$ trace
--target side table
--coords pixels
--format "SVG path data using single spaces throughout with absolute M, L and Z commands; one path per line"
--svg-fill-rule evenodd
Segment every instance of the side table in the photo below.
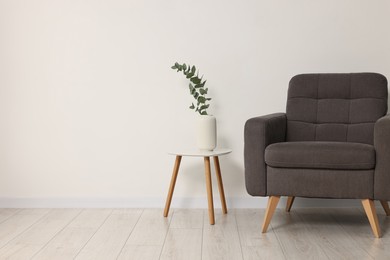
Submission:
M 169 154 L 177 156 L 175 162 L 172 175 L 164 212 L 164 217 L 167 217 L 169 210 L 179 169 L 182 157 L 184 156 L 197 157 L 204 157 L 205 173 L 206 185 L 208 200 L 208 206 L 209 220 L 211 225 L 215 224 L 214 210 L 212 188 L 211 174 L 210 163 L 210 157 L 214 157 L 214 163 L 219 190 L 222 208 L 223 213 L 227 215 L 227 210 L 220 167 L 219 160 L 218 156 L 219 156 L 231 153 L 233 151 L 230 149 L 215 149 L 212 151 L 206 151 L 196 150 L 181 152 L 170 152 Z

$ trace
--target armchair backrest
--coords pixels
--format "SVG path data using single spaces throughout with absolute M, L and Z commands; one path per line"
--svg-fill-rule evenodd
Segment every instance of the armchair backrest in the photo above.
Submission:
M 387 113 L 387 101 L 388 97 L 387 88 L 387 80 L 383 75 L 375 73 L 354 73 L 350 74 L 303 74 L 295 76 L 291 79 L 289 84 L 287 106 L 286 112 L 287 116 L 287 141 L 330 141 L 353 142 L 373 144 L 373 139 L 374 125 L 376 121 Z

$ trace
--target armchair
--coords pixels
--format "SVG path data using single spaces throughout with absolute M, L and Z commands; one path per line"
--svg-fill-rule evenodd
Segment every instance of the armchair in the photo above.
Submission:
M 378 199 L 389 216 L 390 210 L 387 202 L 390 198 L 390 115 L 386 115 L 388 94 L 386 77 L 376 73 L 353 73 L 351 74 L 301 74 L 290 79 L 286 112 L 251 118 L 246 122 L 244 132 L 244 150 L 245 180 L 247 192 L 253 196 L 269 196 L 268 204 L 262 228 L 263 233 L 267 231 L 268 226 L 281 196 L 288 196 L 286 211 L 290 211 L 295 197 L 342 199 L 357 199 L 361 200 L 375 237 L 381 237 L 374 201 Z

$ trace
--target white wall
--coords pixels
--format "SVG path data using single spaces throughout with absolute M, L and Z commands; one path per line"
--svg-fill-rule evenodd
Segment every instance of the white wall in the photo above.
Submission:
M 196 114 L 187 108 L 192 101 L 184 78 L 169 68 L 176 61 L 198 65 L 206 79 L 213 100 L 210 112 L 218 118 L 219 147 L 232 147 L 234 153 L 221 159 L 226 194 L 231 206 L 265 205 L 263 199 L 252 200 L 245 190 L 243 166 L 243 125 L 248 118 L 273 112 L 284 111 L 288 80 L 295 74 L 309 72 L 353 72 L 370 71 L 382 73 L 390 79 L 390 0 L 346 0 L 294 0 L 261 1 L 257 0 L 197 0 L 99 0 L 34 0 L 0 0 L 0 206 L 163 206 L 171 174 L 174 158 L 165 153 L 175 147 L 195 145 L 194 119 Z M 206 206 L 202 159 L 184 158 L 175 193 L 174 206 Z

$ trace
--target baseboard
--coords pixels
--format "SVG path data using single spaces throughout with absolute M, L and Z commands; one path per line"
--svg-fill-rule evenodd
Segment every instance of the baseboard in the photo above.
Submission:
M 0 208 L 163 208 L 165 204 L 165 198 L 4 198 L 0 198 Z M 361 206 L 360 200 L 318 199 L 297 198 L 294 203 L 294 208 L 305 207 L 354 207 Z M 228 208 L 265 208 L 267 204 L 267 198 L 259 197 L 234 197 L 226 199 Z M 171 208 L 207 208 L 207 197 L 191 198 L 177 198 L 173 197 Z M 214 196 L 214 204 L 215 208 L 220 208 L 221 206 L 218 196 Z M 285 205 L 285 198 L 282 198 L 278 206 L 283 208 Z

